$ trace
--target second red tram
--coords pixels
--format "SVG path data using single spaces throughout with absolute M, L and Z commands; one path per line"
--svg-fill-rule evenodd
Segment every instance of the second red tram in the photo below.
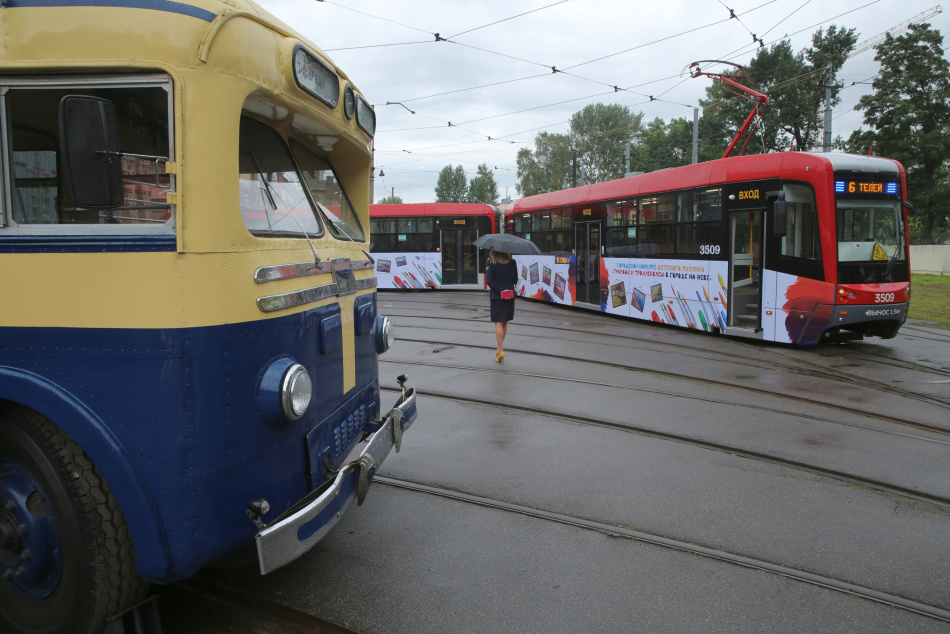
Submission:
M 485 233 L 495 233 L 500 225 L 501 212 L 494 206 L 485 204 L 445 203 L 426 203 L 422 204 L 383 204 L 370 206 L 371 252 L 376 261 L 377 288 L 382 289 L 436 289 L 444 286 L 467 285 L 484 286 L 484 257 L 471 243 Z
M 905 176 L 902 164 L 889 159 L 832 153 L 786 152 L 721 159 L 517 200 L 505 216 L 508 231 L 535 242 L 545 254 L 538 256 L 517 256 L 520 273 L 519 296 L 562 304 L 584 306 L 623 316 L 752 339 L 807 345 L 823 340 L 894 337 L 906 319 L 910 294 Z

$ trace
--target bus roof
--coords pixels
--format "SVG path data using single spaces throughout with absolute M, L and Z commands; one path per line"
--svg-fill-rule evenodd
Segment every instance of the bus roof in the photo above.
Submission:
M 840 170 L 886 173 L 903 173 L 900 164 L 890 159 L 837 153 L 780 152 L 766 154 L 732 157 L 663 170 L 590 185 L 517 199 L 506 215 L 537 209 L 560 207 L 604 200 L 614 200 L 628 197 L 735 182 L 784 177 L 788 178 L 808 172 L 826 172 Z
M 191 64 L 207 61 L 208 50 L 216 36 L 232 18 L 250 20 L 268 28 L 276 34 L 298 40 L 317 53 L 344 79 L 348 79 L 325 52 L 308 39 L 251 0 L 38 0 L 4 0 L 2 10 L 12 26 L 0 51 L 0 63 L 29 62 L 34 65 L 47 61 L 63 61 L 64 65 L 75 68 L 74 60 L 96 59 L 100 61 L 155 56 L 159 50 L 166 54 L 154 57 L 174 62 L 177 58 L 169 53 L 174 50 L 190 53 L 182 61 Z M 172 38 L 140 37 L 149 31 L 168 33 Z M 58 40 L 69 46 L 71 55 L 63 55 L 58 49 Z M 57 37 L 54 41 L 45 37 L 55 32 Z M 45 46 L 36 46 L 36 40 L 44 41 Z M 75 47 L 77 41 L 83 42 L 86 47 Z M 126 10 L 125 19 L 117 17 Z
M 419 204 L 384 204 L 370 205 L 370 217 L 444 216 L 463 215 L 482 215 L 494 218 L 496 214 L 496 209 L 493 205 L 466 203 L 423 203 Z

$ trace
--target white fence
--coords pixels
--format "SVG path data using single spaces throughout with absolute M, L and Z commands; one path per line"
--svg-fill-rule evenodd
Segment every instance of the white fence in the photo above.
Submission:
M 912 245 L 910 248 L 910 261 L 912 273 L 919 274 L 946 275 L 950 275 L 950 245 Z

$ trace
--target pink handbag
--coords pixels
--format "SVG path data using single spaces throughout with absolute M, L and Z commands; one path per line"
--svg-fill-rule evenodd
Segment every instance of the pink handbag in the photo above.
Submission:
M 502 290 L 501 292 L 500 290 L 500 295 L 501 299 L 513 299 L 514 297 L 514 291 L 512 290 Z

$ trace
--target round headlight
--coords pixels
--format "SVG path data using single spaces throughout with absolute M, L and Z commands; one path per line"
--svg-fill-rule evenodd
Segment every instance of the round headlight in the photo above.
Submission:
M 281 403 L 284 414 L 291 421 L 300 419 L 306 411 L 312 398 L 312 384 L 308 372 L 301 364 L 293 364 L 285 373 L 281 385 Z
M 356 99 L 353 88 L 348 84 L 347 84 L 344 91 L 344 95 L 343 99 L 344 103 L 344 113 L 347 119 L 352 119 L 356 110 Z
M 375 335 L 377 351 L 381 354 L 387 351 L 392 345 L 395 339 L 394 324 L 386 317 L 377 315 L 375 326 Z

